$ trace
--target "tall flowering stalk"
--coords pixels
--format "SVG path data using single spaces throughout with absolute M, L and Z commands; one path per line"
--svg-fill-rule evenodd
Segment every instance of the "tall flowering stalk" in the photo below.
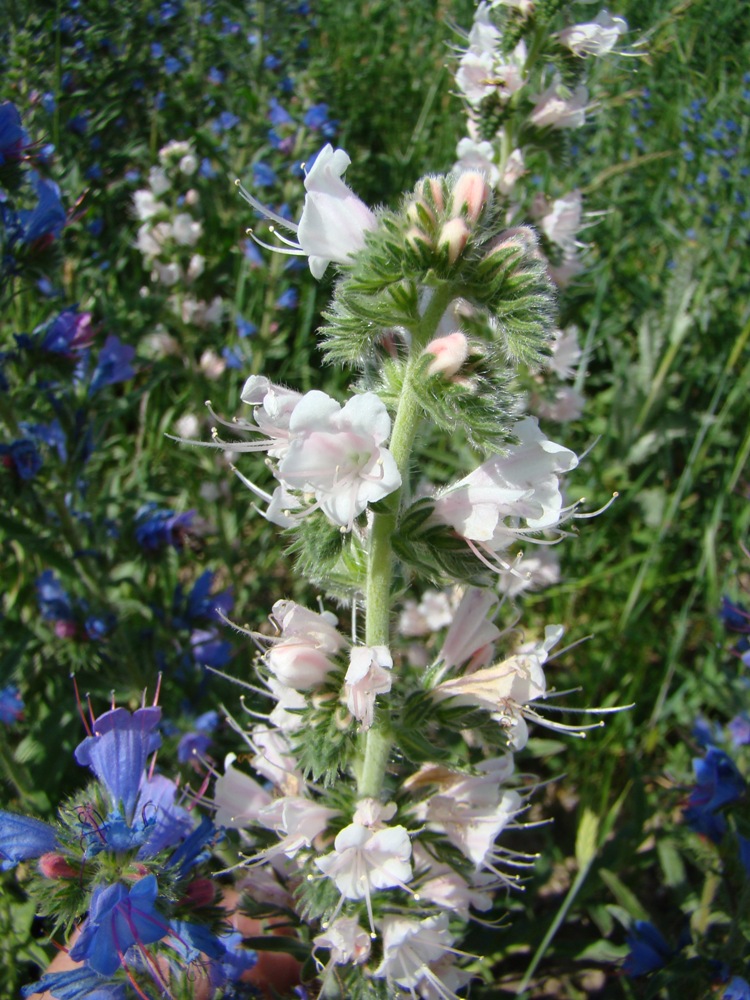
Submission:
M 348 629 L 330 612 L 279 600 L 271 612 L 275 634 L 253 634 L 260 653 L 256 669 L 270 706 L 243 735 L 261 783 L 230 759 L 213 792 L 217 824 L 236 830 L 243 846 L 235 867 L 254 906 L 281 900 L 312 950 L 323 996 L 451 998 L 470 978 L 459 946 L 467 919 L 490 908 L 496 890 L 515 886 L 534 861 L 524 848 L 525 815 L 534 784 L 516 772 L 513 753 L 525 747 L 531 723 L 584 734 L 545 713 L 545 665 L 564 629 L 557 624 L 525 642 L 494 624 L 498 577 L 519 572 L 508 550 L 519 543 L 550 545 L 564 538 L 578 505 L 565 502 L 562 478 L 578 464 L 573 452 L 549 440 L 517 404 L 516 369 L 543 363 L 554 339 L 555 293 L 537 234 L 530 226 L 507 226 L 508 199 L 475 170 L 422 179 L 397 211 L 369 210 L 342 180 L 349 157 L 328 145 L 308 173 L 304 211 L 298 225 L 271 214 L 281 253 L 307 256 L 316 277 L 333 261 L 341 272 L 321 335 L 326 358 L 356 373 L 353 395 L 342 403 L 315 389 L 303 394 L 252 375 L 241 394 L 247 410 L 230 422 L 216 416 L 213 445 L 229 455 L 235 472 L 258 500 L 260 513 L 287 531 L 299 569 L 349 621 Z M 432 642 L 433 656 L 413 659 L 394 625 L 417 581 L 453 590 L 446 633 Z M 427 482 L 421 457 L 436 446 L 460 464 L 479 463 L 453 482 Z M 275 483 L 257 481 L 262 469 L 251 453 L 264 452 Z M 241 190 L 257 211 L 262 203 Z

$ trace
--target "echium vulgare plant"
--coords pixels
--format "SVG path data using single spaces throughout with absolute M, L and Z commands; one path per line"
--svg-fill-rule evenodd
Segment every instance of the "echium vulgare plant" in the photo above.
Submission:
M 333 262 L 340 272 L 322 332 L 326 358 L 356 374 L 351 396 L 343 403 L 316 389 L 303 394 L 252 375 L 241 393 L 248 413 L 229 422 L 217 417 L 213 445 L 230 454 L 233 469 L 263 505 L 264 516 L 285 530 L 300 571 L 349 622 L 343 629 L 332 612 L 280 599 L 272 607 L 273 634 L 255 633 L 257 683 L 241 682 L 267 699 L 267 711 L 250 710 L 255 723 L 243 734 L 258 781 L 229 758 L 213 792 L 216 825 L 238 831 L 236 868 L 250 913 L 275 902 L 294 922 L 313 959 L 304 969 L 324 997 L 454 997 L 469 980 L 460 941 L 471 914 L 490 910 L 495 892 L 517 886 L 534 859 L 523 849 L 532 779 L 515 771 L 514 753 L 526 747 L 529 722 L 582 735 L 585 728 L 556 722 L 539 707 L 547 695 L 544 665 L 564 629 L 551 623 L 540 636 L 519 643 L 516 618 L 496 626 L 498 574 L 522 571 L 507 552 L 520 541 L 551 545 L 565 536 L 579 504 L 565 502 L 560 478 L 578 465 L 575 453 L 548 439 L 518 404 L 513 382 L 517 366 L 539 364 L 549 350 L 555 315 L 555 293 L 533 228 L 505 226 L 506 199 L 477 171 L 425 177 L 395 211 L 369 210 L 342 180 L 350 158 L 328 145 L 307 169 L 305 207 L 298 225 L 273 213 L 242 188 L 254 210 L 272 221 L 281 252 L 307 257 L 316 278 Z M 455 588 L 455 613 L 446 634 L 425 645 L 431 656 L 409 656 L 394 627 L 406 600 L 426 585 Z M 266 452 L 276 485 L 260 485 L 245 452 Z M 463 467 L 467 473 L 430 483 L 426 469 Z

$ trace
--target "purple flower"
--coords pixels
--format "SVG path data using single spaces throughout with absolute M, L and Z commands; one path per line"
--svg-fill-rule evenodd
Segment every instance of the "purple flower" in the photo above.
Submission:
M 0 723 L 6 725 L 10 725 L 18 721 L 22 716 L 24 708 L 24 704 L 18 688 L 13 685 L 8 685 L 0 690 Z
M 177 549 L 182 548 L 185 537 L 189 534 L 195 514 L 194 509 L 180 514 L 168 509 L 158 508 L 153 502 L 141 506 L 136 515 L 135 537 L 139 545 L 148 552 L 154 553 L 166 546 L 170 545 Z
M 733 743 L 735 747 L 750 744 L 750 715 L 746 712 L 742 712 L 736 716 L 728 723 L 727 727 Z
M 654 925 L 647 921 L 637 920 L 631 927 L 627 937 L 627 943 L 630 948 L 630 953 L 626 958 L 623 965 L 623 971 L 629 976 L 638 976 L 647 974 L 663 967 L 670 959 L 674 953 L 660 932 Z
M 92 314 L 88 312 L 79 313 L 74 306 L 62 311 L 58 316 L 34 331 L 41 339 L 41 349 L 48 352 L 61 355 L 68 358 L 74 358 L 76 353 L 89 346 L 95 334 L 91 324 Z
M 36 819 L 0 810 L 0 870 L 5 871 L 12 868 L 21 861 L 36 858 L 55 849 L 57 845 L 55 830 L 46 823 Z
M 88 915 L 78 939 L 70 950 L 70 957 L 75 961 L 87 961 L 89 967 L 101 975 L 111 976 L 122 966 L 126 951 L 133 945 L 143 946 L 160 940 L 169 933 L 169 926 L 165 920 L 155 909 L 158 887 L 156 877 L 149 875 L 139 881 L 129 890 L 119 883 L 104 887 L 99 885 L 93 892 Z
M 155 730 L 161 718 L 161 709 L 155 706 L 136 710 L 133 714 L 122 708 L 113 709 L 96 719 L 93 726 L 93 734 L 82 741 L 73 754 L 80 765 L 90 767 L 109 795 L 112 808 L 115 812 L 121 810 L 126 822 L 131 823 L 139 796 L 147 758 L 162 742 Z
M 115 335 L 109 335 L 99 354 L 89 388 L 89 396 L 93 394 L 103 387 L 133 378 L 136 373 L 130 363 L 135 355 L 135 348 L 124 344 Z
M 728 631 L 744 634 L 750 634 L 750 614 L 744 606 L 738 602 L 732 602 L 728 597 L 723 596 L 719 616 L 722 623 Z

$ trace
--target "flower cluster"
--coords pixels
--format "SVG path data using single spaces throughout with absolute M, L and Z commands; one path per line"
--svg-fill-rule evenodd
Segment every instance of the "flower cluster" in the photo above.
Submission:
M 123 997 L 128 983 L 143 997 L 153 985 L 159 992 L 175 990 L 178 984 L 195 980 L 205 984 L 206 996 L 213 996 L 254 966 L 255 954 L 236 950 L 236 943 L 216 908 L 216 888 L 201 872 L 220 833 L 206 817 L 198 822 L 174 782 L 155 771 L 152 757 L 160 743 L 158 728 L 162 709 L 146 705 L 132 712 L 117 707 L 92 720 L 89 734 L 75 749 L 76 762 L 92 771 L 97 782 L 74 799 L 61 805 L 58 823 L 50 824 L 14 813 L 0 812 L 0 855 L 3 869 L 36 860 L 35 888 L 44 910 L 60 924 L 70 925 L 84 899 L 89 912 L 68 955 L 78 965 L 66 972 L 50 972 L 22 992 L 26 995 L 49 989 L 52 995 L 80 998 L 94 994 Z
M 531 723 L 582 736 L 589 726 L 569 727 L 539 710 L 547 695 L 545 667 L 564 629 L 550 624 L 541 638 L 524 640 L 492 623 L 501 605 L 494 588 L 499 575 L 519 573 L 507 550 L 524 542 L 555 543 L 578 506 L 564 503 L 561 481 L 578 463 L 573 452 L 543 435 L 536 420 L 504 407 L 506 388 L 500 359 L 538 359 L 549 346 L 549 283 L 533 232 L 524 228 L 504 229 L 487 180 L 475 171 L 422 181 L 397 213 L 372 212 L 340 179 L 349 157 L 327 146 L 307 174 L 302 219 L 293 226 L 243 190 L 245 199 L 298 239 L 281 238 L 281 253 L 307 257 L 316 277 L 334 262 L 342 273 L 324 331 L 329 355 L 360 368 L 364 378 L 344 405 L 316 389 L 303 394 L 251 375 L 241 393 L 253 416 L 218 422 L 244 440 L 225 441 L 215 427 L 213 446 L 228 452 L 237 475 L 265 505 L 265 516 L 289 532 L 305 572 L 351 610 L 351 631 L 346 635 L 333 615 L 283 599 L 272 606 L 273 633 L 251 633 L 259 651 L 255 669 L 270 706 L 247 730 L 234 721 L 249 750 L 254 777 L 230 754 L 213 790 L 215 821 L 239 838 L 236 868 L 249 870 L 242 886 L 258 905 L 283 901 L 310 942 L 324 991 L 336 983 L 344 995 L 389 996 L 452 997 L 472 977 L 459 965 L 461 929 L 474 915 L 491 909 L 496 890 L 515 886 L 534 860 L 520 836 L 534 781 L 516 770 L 513 754 L 525 749 Z M 445 484 L 415 480 L 414 461 L 429 423 L 464 434 L 487 455 L 474 470 Z M 403 607 L 402 629 L 412 637 L 432 631 L 418 656 L 391 628 L 395 578 L 415 570 L 455 590 Z M 263 451 L 279 485 L 270 494 L 253 482 L 238 456 Z

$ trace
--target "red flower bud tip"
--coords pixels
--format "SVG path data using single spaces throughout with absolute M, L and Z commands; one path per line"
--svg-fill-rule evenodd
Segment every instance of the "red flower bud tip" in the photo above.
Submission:
M 199 878 L 192 881 L 188 886 L 184 895 L 180 901 L 180 905 L 196 908 L 208 907 L 214 904 L 216 896 L 216 886 L 214 882 L 209 879 L 203 878 Z
M 38 861 L 38 866 L 42 875 L 49 879 L 76 878 L 80 876 L 80 870 L 73 867 L 64 856 L 54 852 L 50 852 L 41 855 Z
M 489 187 L 483 174 L 472 171 L 462 173 L 458 178 L 452 192 L 451 213 L 454 217 L 464 215 L 472 223 L 476 223 L 484 208 L 489 197 Z

